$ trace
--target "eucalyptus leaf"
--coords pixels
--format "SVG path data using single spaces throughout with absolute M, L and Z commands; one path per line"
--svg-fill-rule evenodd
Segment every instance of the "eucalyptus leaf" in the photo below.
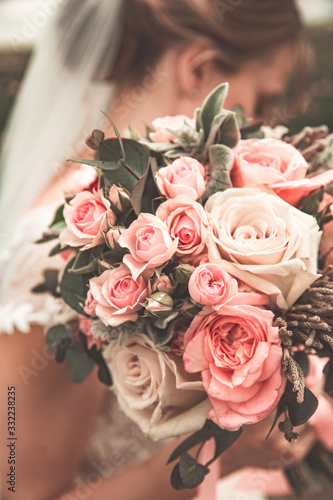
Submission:
M 64 325 L 60 324 L 56 325 L 49 329 L 46 335 L 46 342 L 48 346 L 53 352 L 57 352 L 59 348 L 69 344 L 72 339 L 72 332 Z
M 82 277 L 82 275 L 77 275 L 70 272 L 71 269 L 75 261 L 75 258 L 69 262 L 65 268 L 60 284 L 60 289 L 61 295 L 63 299 L 69 306 L 80 314 L 87 316 L 82 306 L 85 301 L 84 284 Z
M 63 223 L 64 221 L 63 210 L 64 212 L 64 205 L 63 203 L 56 211 L 54 217 L 50 225 L 49 224 L 49 229 L 58 229 L 58 227 L 59 223 Z
M 100 143 L 104 140 L 105 136 L 104 132 L 100 130 L 96 129 L 94 129 L 91 134 L 87 137 L 86 141 L 85 141 L 88 147 L 94 150 L 98 150 Z
M 298 403 L 295 397 L 288 399 L 288 408 L 289 416 L 293 426 L 298 426 L 303 424 L 308 421 L 315 412 L 318 406 L 318 401 L 314 394 L 305 386 L 304 395 L 304 400 L 302 403 Z
M 171 474 L 171 484 L 174 489 L 178 491 L 185 489 L 185 487 L 182 481 L 182 479 L 180 473 L 180 465 L 178 462 L 174 467 Z
M 84 350 L 80 342 L 76 341 L 68 350 L 66 359 L 70 374 L 71 377 L 74 382 L 79 383 L 86 379 L 93 369 L 94 365 L 94 361 L 90 358 Z
M 195 488 L 202 483 L 206 475 L 210 472 L 208 468 L 198 463 L 192 456 L 187 453 L 181 455 L 179 463 L 179 471 L 181 479 L 183 484 L 186 488 L 191 489 Z
M 95 260 L 91 258 L 91 250 L 85 250 L 87 251 L 83 251 L 79 252 L 74 261 L 73 265 L 69 271 L 72 274 L 84 274 L 91 273 L 95 271 L 97 267 L 97 264 Z
M 222 429 L 217 425 L 212 420 L 210 425 L 212 426 L 211 432 L 215 440 L 215 451 L 214 455 L 210 461 L 205 465 L 207 466 L 211 464 L 215 460 L 225 451 L 241 436 L 242 432 L 242 428 L 235 431 L 231 431 L 224 429 Z
M 97 349 L 96 345 L 93 345 L 91 349 L 89 349 L 88 354 L 94 361 L 98 366 L 98 379 L 103 383 L 108 386 L 112 386 L 112 378 L 108 367 L 102 355 L 100 350 Z
M 94 166 L 104 171 L 116 171 L 123 167 L 124 163 L 123 159 L 120 159 L 117 161 L 108 160 L 110 161 L 93 160 L 77 159 L 72 159 L 71 161 L 80 163 L 92 166 Z
M 131 194 L 138 181 L 146 175 L 150 158 L 148 150 L 140 143 L 130 139 L 123 139 L 123 145 L 126 157 L 126 164 L 124 164 L 118 169 L 111 172 L 104 169 L 104 175 L 114 184 L 124 187 Z M 110 151 L 119 158 L 121 158 L 122 152 L 118 139 L 107 139 L 100 146 L 98 154 L 101 161 L 109 161 L 111 155 Z
M 180 457 L 181 455 L 200 443 L 207 441 L 211 436 L 212 438 L 210 427 L 207 423 L 209 420 L 207 419 L 203 427 L 194 433 L 189 436 L 177 446 L 168 459 L 167 464 L 168 464 Z

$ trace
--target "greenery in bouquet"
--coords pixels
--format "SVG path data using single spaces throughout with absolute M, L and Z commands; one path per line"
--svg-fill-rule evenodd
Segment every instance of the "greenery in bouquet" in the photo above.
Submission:
M 40 242 L 55 238 L 59 241 L 50 254 L 62 253 L 67 263 L 58 277 L 50 271 L 36 292 L 52 291 L 73 311 L 48 331 L 47 341 L 58 362 L 67 361 L 73 379 L 80 383 L 98 363 L 100 379 L 114 390 L 122 409 L 139 425 L 143 432 L 155 440 L 192 433 L 172 454 L 170 461 L 177 460 L 171 477 L 176 489 L 197 487 L 209 471 L 210 464 L 241 435 L 242 426 L 260 421 L 276 408 L 276 422 L 288 441 L 296 440 L 298 435 L 294 428 L 306 422 L 317 410 L 318 400 L 304 382 L 308 372 L 317 358 L 325 358 L 326 392 L 333 390 L 333 305 L 332 198 L 329 192 L 333 178 L 331 165 L 332 139 L 324 128 L 308 129 L 291 138 L 285 130 L 265 128 L 248 122 L 240 108 L 235 113 L 222 108 L 229 85 L 222 84 L 209 94 L 193 119 L 179 116 L 156 119 L 143 139 L 129 128 L 131 138 L 121 138 L 115 126 L 116 138 L 105 138 L 103 132 L 94 130 L 86 143 L 97 153 L 94 160 L 74 160 L 96 167 L 96 179 L 84 191 L 68 195 Z M 210 439 L 215 439 L 215 454 L 208 463 L 201 464 L 188 451 Z

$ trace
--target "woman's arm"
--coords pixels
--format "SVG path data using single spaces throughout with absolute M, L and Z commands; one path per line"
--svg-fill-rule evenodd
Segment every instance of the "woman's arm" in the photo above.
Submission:
M 0 404 L 1 420 L 1 468 L 3 495 L 3 500 L 14 498 L 12 491 L 8 491 L 7 475 L 10 471 L 8 439 L 8 388 L 14 387 L 16 408 L 15 415 L 15 460 L 15 498 L 22 500 L 47 500 L 71 484 L 91 432 L 105 390 L 94 372 L 82 384 L 75 384 L 71 379 L 66 365 L 58 365 L 54 360 L 51 351 L 46 347 L 45 336 L 41 327 L 35 325 L 28 334 L 18 333 L 0 336 L 1 378 L 1 400 Z

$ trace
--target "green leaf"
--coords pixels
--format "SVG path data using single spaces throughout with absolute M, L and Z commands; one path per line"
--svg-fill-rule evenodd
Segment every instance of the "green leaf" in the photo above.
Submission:
M 112 386 L 112 379 L 111 374 L 107 365 L 102 355 L 100 350 L 97 349 L 96 345 L 93 345 L 91 349 L 88 352 L 88 354 L 94 361 L 99 367 L 98 372 L 98 379 L 103 383 L 108 386 Z
M 235 113 L 227 110 L 222 110 L 214 119 L 207 140 L 207 148 L 213 144 L 222 144 L 227 146 L 231 148 L 235 147 L 240 139 L 240 134 Z
M 228 147 L 220 144 L 216 144 L 209 147 L 209 157 L 210 167 L 211 171 L 209 180 L 206 186 L 206 189 L 204 194 L 204 198 L 208 198 L 216 192 L 219 191 L 223 191 L 231 187 L 231 182 L 229 174 L 230 169 L 233 163 L 234 157 L 232 150 Z
M 88 357 L 81 344 L 78 340 L 68 349 L 66 359 L 70 374 L 71 377 L 74 382 L 79 383 L 86 379 L 93 369 L 94 363 L 92 359 Z
M 141 144 L 130 139 L 123 139 L 123 145 L 126 156 L 126 165 L 124 164 L 118 169 L 111 172 L 104 170 L 104 174 L 112 183 L 123 187 L 131 193 L 140 179 L 144 177 L 147 173 L 150 158 L 148 150 Z M 99 151 L 99 159 L 102 161 L 109 161 L 111 153 L 119 158 L 121 157 L 122 153 L 118 139 L 106 139 L 101 145 Z
M 42 237 L 34 241 L 35 244 L 40 244 L 48 242 L 58 238 L 59 236 L 59 230 L 55 229 L 54 230 L 48 231 L 43 232 Z
M 185 489 L 185 487 L 182 481 L 182 479 L 180 475 L 180 465 L 178 462 L 174 467 L 172 471 L 171 478 L 171 484 L 174 489 L 178 491 Z
M 71 330 L 67 329 L 65 325 L 59 324 L 49 329 L 46 335 L 46 342 L 48 346 L 53 352 L 57 352 L 59 348 L 64 348 L 64 346 L 68 346 L 72 339 L 72 335 Z
M 139 214 L 142 210 L 142 201 L 144 194 L 147 178 L 147 176 L 149 168 L 149 164 L 148 163 L 147 169 L 145 173 L 142 178 L 138 181 L 133 189 L 130 200 L 131 200 L 131 204 L 134 211 L 136 215 L 140 215 Z M 152 210 L 149 202 L 150 209 L 149 211 L 151 214 Z
M 119 143 L 120 148 L 122 153 L 122 157 L 126 163 L 126 156 L 123 144 L 123 141 L 117 128 L 115 124 L 112 120 L 107 114 L 103 112 L 103 113 L 109 121 L 111 124 L 113 128 Z
M 223 107 L 224 102 L 228 92 L 229 84 L 227 83 L 223 83 L 216 87 L 206 98 L 203 103 L 200 114 L 200 120 L 202 124 L 204 131 L 205 135 L 205 139 L 207 139 L 214 119 L 221 111 Z
M 287 405 L 288 405 L 289 416 L 293 426 L 298 426 L 303 424 L 308 421 L 310 417 L 314 414 L 318 406 L 318 401 L 314 394 L 305 386 L 304 396 L 304 400 L 301 404 L 296 401 L 296 395 L 292 398 L 288 399 Z
M 65 222 L 63 214 L 64 208 L 65 205 L 63 204 L 57 209 L 53 219 L 49 227 L 50 230 L 55 229 L 59 229 L 59 225 L 62 227 Z
M 225 451 L 239 438 L 242 433 L 242 428 L 235 431 L 231 431 L 224 429 L 222 429 L 216 424 L 212 421 L 209 421 L 211 429 L 210 431 L 215 440 L 215 453 L 211 460 L 206 464 L 206 466 L 210 465 L 216 459 Z
M 197 445 L 208 440 L 211 436 L 208 428 L 207 427 L 206 422 L 205 425 L 199 430 L 192 434 L 179 444 L 172 453 L 168 459 L 167 464 L 168 464 L 180 457 L 181 455 Z
M 156 326 L 156 323 L 151 323 L 147 321 L 146 326 L 148 335 L 152 340 L 156 346 L 162 346 L 168 343 L 172 339 L 174 326 L 172 322 L 173 317 L 171 320 L 166 322 L 166 326 L 161 330 L 159 322 Z M 176 311 L 176 316 L 178 316 L 178 311 Z
M 198 463 L 192 456 L 187 453 L 181 454 L 179 465 L 179 471 L 181 479 L 183 484 L 186 488 L 191 489 L 195 488 L 202 483 L 205 477 L 209 472 L 208 468 Z
M 87 251 L 83 251 L 79 252 L 74 261 L 73 265 L 69 271 L 70 273 L 75 274 L 84 274 L 91 273 L 95 271 L 97 267 L 97 264 L 94 259 L 91 258 L 91 250 L 85 250 Z
M 310 215 L 316 216 L 319 210 L 320 203 L 322 202 L 324 193 L 324 188 L 322 185 L 321 187 L 313 191 L 308 195 L 307 196 L 302 198 L 299 204 L 298 209 Z
M 131 139 L 136 140 L 134 141 L 138 141 L 140 138 L 139 134 L 130 126 L 132 125 L 129 125 L 128 128 L 129 134 Z
M 69 262 L 65 268 L 60 284 L 60 289 L 61 295 L 63 299 L 69 306 L 80 314 L 87 316 L 82 306 L 85 301 L 84 284 L 82 277 L 82 275 L 73 274 L 70 271 L 75 261 L 75 258 Z
M 94 166 L 104 171 L 116 171 L 120 169 L 124 164 L 123 158 L 117 161 L 110 161 L 112 160 L 106 161 L 95 160 L 75 159 L 71 159 L 71 161 L 80 163 L 92 166 Z
M 51 293 L 54 297 L 59 297 L 59 294 L 57 290 L 58 286 L 58 281 L 59 271 L 57 270 L 52 269 L 48 269 L 44 271 L 44 275 L 45 281 L 42 283 L 34 287 L 32 290 L 33 293 L 43 293 L 47 292 Z

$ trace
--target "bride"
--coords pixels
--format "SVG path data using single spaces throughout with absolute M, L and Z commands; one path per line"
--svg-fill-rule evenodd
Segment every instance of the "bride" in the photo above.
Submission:
M 301 35 L 302 27 L 295 4 L 290 0 L 266 0 L 265 5 L 258 0 L 69 0 L 60 9 L 41 42 L 29 71 L 9 127 L 2 160 L 1 221 L 1 260 L 0 347 L 3 385 L 1 421 L 3 435 L 7 437 L 7 387 L 15 387 L 17 444 L 15 492 L 20 500 L 75 499 L 193 499 L 193 491 L 175 492 L 169 484 L 170 469 L 163 466 L 175 443 L 158 447 L 142 436 L 138 429 L 121 414 L 111 393 L 105 391 L 94 373 L 79 386 L 71 382 L 66 366 L 55 364 L 45 345 L 44 330 L 55 322 L 58 312 L 57 302 L 43 295 L 32 294 L 31 289 L 42 280 L 45 268 L 61 268 L 61 257 L 48 258 L 48 245 L 32 245 L 49 222 L 64 193 L 76 190 L 89 183 L 90 169 L 65 161 L 70 157 L 86 157 L 83 140 L 93 128 L 102 127 L 108 136 L 113 133 L 102 120 L 101 108 L 110 115 L 123 134 L 129 124 L 142 135 L 146 126 L 159 116 L 183 114 L 191 117 L 206 95 L 222 81 L 230 81 L 230 90 L 226 105 L 231 110 L 237 103 L 244 107 L 249 116 L 256 118 L 281 94 L 302 46 Z M 279 452 L 288 450 L 289 457 L 282 465 L 290 466 L 304 455 L 314 439 L 311 431 L 304 432 L 297 445 L 290 447 L 278 433 L 262 446 L 270 422 L 264 422 L 248 431 L 221 459 L 221 476 L 248 465 L 266 467 Z M 8 486 L 8 448 L 1 446 L 3 500 L 12 498 Z

